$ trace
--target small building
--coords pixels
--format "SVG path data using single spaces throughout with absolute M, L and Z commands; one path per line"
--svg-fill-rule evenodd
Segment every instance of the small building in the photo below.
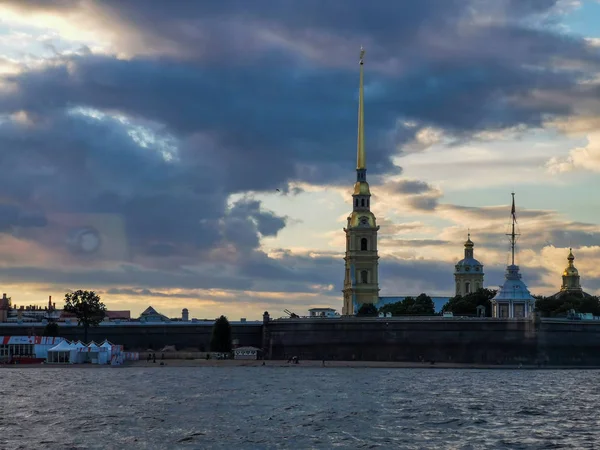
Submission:
M 39 362 L 37 360 L 46 358 L 48 350 L 63 342 L 65 338 L 59 337 L 27 336 L 0 336 L 0 362 L 10 362 L 18 359 L 21 363 L 34 362 Z
M 256 360 L 259 356 L 259 352 L 262 352 L 262 350 L 255 347 L 247 346 L 249 347 L 239 347 L 234 350 L 234 359 L 239 360 Z
M 335 317 L 339 316 L 339 315 L 335 309 L 326 307 L 324 308 L 313 308 L 309 309 L 309 317 Z
M 151 306 L 150 306 L 140 314 L 139 320 L 143 322 L 168 322 L 171 320 L 164 315 L 159 313 Z
M 535 304 L 535 300 L 522 280 L 522 276 L 519 272 L 519 267 L 515 263 L 515 245 L 517 233 L 515 232 L 516 216 L 515 201 L 513 192 L 511 213 L 512 221 L 512 230 L 509 236 L 511 237 L 511 264 L 506 267 L 505 281 L 491 301 L 492 307 L 492 316 L 495 318 L 527 318 L 533 311 Z

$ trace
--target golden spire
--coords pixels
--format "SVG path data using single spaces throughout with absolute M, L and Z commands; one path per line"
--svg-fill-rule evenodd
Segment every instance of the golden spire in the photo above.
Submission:
M 366 169 L 366 163 L 364 143 L 364 100 L 363 77 L 363 70 L 365 50 L 361 47 L 359 60 L 360 68 L 359 95 L 358 127 L 357 159 L 357 169 Z

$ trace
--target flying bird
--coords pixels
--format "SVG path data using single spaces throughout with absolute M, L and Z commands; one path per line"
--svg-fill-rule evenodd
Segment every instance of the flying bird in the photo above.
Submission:
M 280 192 L 280 189 L 276 189 L 276 192 Z

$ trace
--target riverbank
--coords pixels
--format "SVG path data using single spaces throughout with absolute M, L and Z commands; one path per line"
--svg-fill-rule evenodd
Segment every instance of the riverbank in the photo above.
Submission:
M 301 361 L 297 364 L 288 363 L 284 360 L 228 360 L 184 359 L 169 359 L 162 361 L 158 359 L 156 363 L 145 361 L 127 361 L 121 366 L 83 364 L 73 365 L 66 364 L 0 365 L 0 368 L 13 369 L 65 368 L 103 369 L 118 368 L 147 368 L 188 367 L 198 368 L 209 367 L 252 367 L 301 369 L 306 368 L 356 368 L 437 369 L 466 369 L 489 370 L 578 370 L 585 369 L 600 370 L 600 366 L 548 366 L 526 365 L 492 365 L 474 364 L 440 363 L 432 364 L 428 363 L 408 362 L 366 361 L 324 361 L 326 362 L 311 360 Z
M 156 363 L 144 361 L 133 361 L 127 362 L 127 367 L 243 367 L 267 367 L 314 368 L 318 367 L 327 368 L 388 368 L 411 369 L 417 368 L 424 369 L 481 369 L 512 370 L 518 369 L 527 370 L 550 369 L 592 369 L 599 370 L 600 366 L 548 366 L 526 365 L 497 365 L 446 363 L 434 363 L 436 364 L 413 362 L 375 361 L 331 361 L 303 360 L 296 364 L 289 363 L 285 360 L 188 360 L 173 360 L 163 360 L 164 366 L 160 366 L 161 361 L 157 359 Z

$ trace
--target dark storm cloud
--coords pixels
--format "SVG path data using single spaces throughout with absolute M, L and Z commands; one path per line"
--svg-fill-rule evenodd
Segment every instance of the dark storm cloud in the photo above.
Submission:
M 321 182 L 333 182 L 347 179 L 352 170 L 356 143 L 356 103 L 357 73 L 334 69 L 299 71 L 298 67 L 288 65 L 283 58 L 259 60 L 256 66 L 240 68 L 200 66 L 187 63 L 141 60 L 126 61 L 104 56 L 83 55 L 64 58 L 65 63 L 11 77 L 12 81 L 22 88 L 19 94 L 0 99 L 0 111 L 11 112 L 23 110 L 42 115 L 74 105 L 84 105 L 107 111 L 117 111 L 135 117 L 153 120 L 166 125 L 171 132 L 183 137 L 199 132 L 210 134 L 217 148 L 209 155 L 192 147 L 187 153 L 189 157 L 204 158 L 227 170 L 220 182 L 228 191 L 276 189 L 291 179 Z M 389 172 L 395 170 L 390 162 L 391 149 L 373 144 L 369 149 L 369 168 L 375 172 Z M 370 110 L 369 122 L 382 125 L 371 132 L 372 141 L 395 121 L 395 114 L 388 108 Z
M 419 211 L 431 211 L 435 210 L 438 206 L 439 202 L 439 195 L 435 196 L 421 195 L 423 196 L 414 196 L 407 199 L 407 201 L 412 208 Z
M 407 194 L 421 194 L 431 192 L 435 190 L 427 183 L 423 181 L 415 180 L 403 180 L 397 182 L 389 183 L 387 187 L 391 190 L 396 193 Z

